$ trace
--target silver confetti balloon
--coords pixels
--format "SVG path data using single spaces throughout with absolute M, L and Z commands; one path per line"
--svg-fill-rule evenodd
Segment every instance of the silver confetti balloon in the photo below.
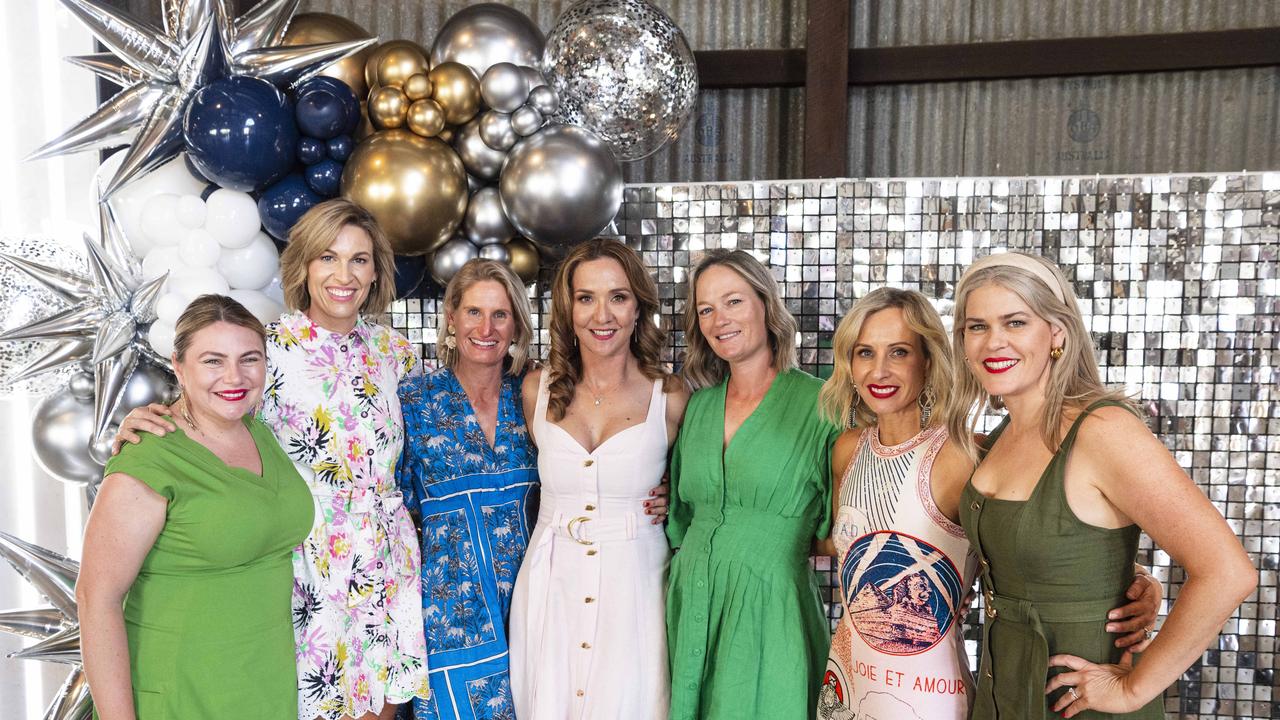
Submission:
M 542 55 L 544 37 L 541 31 L 531 19 L 516 9 L 496 3 L 482 3 L 464 8 L 449 18 L 437 33 L 430 60 L 433 67 L 445 62 L 458 62 L 472 67 L 480 77 L 495 63 L 505 62 L 521 65 L 537 65 Z
M 511 115 L 510 122 L 513 131 L 522 137 L 526 137 L 536 132 L 543 125 L 544 119 L 543 115 L 540 111 L 526 104 Z
M 505 151 L 511 148 L 519 138 L 512 126 L 511 117 L 508 113 L 490 109 L 480 116 L 478 131 L 484 143 L 493 150 Z
M 466 262 L 478 256 L 478 250 L 470 241 L 463 237 L 457 237 L 448 241 L 436 250 L 431 260 L 431 273 L 434 279 L 442 286 L 447 284 Z
M 487 246 L 504 243 L 516 235 L 516 231 L 503 210 L 498 189 L 494 187 L 485 187 L 471 196 L 463 223 L 464 232 L 472 243 L 482 248 Z
M 620 166 L 607 145 L 597 135 L 581 127 L 565 125 L 549 125 L 516 145 L 509 153 L 499 184 L 503 208 L 508 218 L 523 235 L 552 250 L 570 246 L 595 235 L 613 219 L 621 205 L 623 180 Z
M 536 109 L 545 116 L 550 116 L 555 114 L 559 107 L 559 98 L 550 86 L 545 85 L 531 89 L 529 94 L 527 104 Z
M 495 244 L 483 246 L 479 250 L 478 256 L 482 259 L 496 261 L 505 264 L 509 264 L 511 257 L 510 252 L 505 244 Z
M 464 125 L 459 131 L 453 145 L 466 170 L 471 174 L 483 180 L 490 181 L 498 178 L 507 156 L 506 152 L 489 147 L 481 137 L 479 128 L 480 120 L 476 118 Z
M 547 38 L 542 65 L 560 98 L 559 119 L 591 129 L 605 139 L 620 160 L 632 161 L 647 157 L 676 136 L 690 114 L 698 95 L 697 69 L 691 49 L 681 30 L 659 9 L 645 0 L 585 0 L 564 11 Z
M 512 112 L 522 105 L 529 94 L 530 88 L 526 77 L 519 67 L 511 63 L 504 62 L 494 64 L 484 72 L 480 82 L 482 99 L 490 108 L 505 113 Z
M 32 447 L 38 463 L 47 474 L 68 483 L 89 484 L 101 478 L 102 468 L 90 455 L 89 446 L 93 436 L 94 420 L 94 409 L 92 401 L 84 402 L 77 399 L 69 391 L 48 395 L 36 407 L 32 421 Z

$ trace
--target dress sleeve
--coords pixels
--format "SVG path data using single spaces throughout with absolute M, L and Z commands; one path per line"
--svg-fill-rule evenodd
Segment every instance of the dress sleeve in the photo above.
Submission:
M 832 491 L 831 454 L 834 443 L 841 433 L 842 429 L 822 418 L 817 419 L 819 427 L 818 433 L 821 444 L 818 454 L 818 468 L 819 472 L 818 481 L 820 490 L 819 495 L 821 501 L 819 519 L 815 532 L 815 538 L 822 540 L 829 536 L 832 523 Z
M 396 480 L 403 497 L 403 502 L 415 519 L 419 519 L 422 498 L 419 471 L 422 466 L 421 460 L 418 456 L 418 448 L 425 432 L 423 418 L 424 411 L 422 385 L 423 377 L 405 379 L 399 386 L 398 391 L 405 431 L 401 457 L 396 469 Z
M 117 455 L 110 459 L 104 468 L 104 476 L 116 473 L 127 475 L 143 483 L 170 502 L 174 501 L 176 494 L 176 485 L 172 472 L 164 469 L 150 458 L 156 448 L 148 447 L 161 439 L 150 435 L 143 437 L 143 441 L 136 445 L 126 444 Z
M 390 330 L 390 344 L 397 366 L 398 378 L 402 379 L 419 374 L 416 370 L 419 365 L 416 351 L 410 342 L 398 331 Z
M 681 499 L 679 481 L 682 468 L 681 458 L 684 451 L 682 447 L 690 434 L 682 428 L 674 444 L 669 469 L 669 479 L 670 483 L 668 499 L 668 514 L 666 532 L 671 548 L 675 549 L 679 548 L 692 520 L 692 509 L 690 505 Z

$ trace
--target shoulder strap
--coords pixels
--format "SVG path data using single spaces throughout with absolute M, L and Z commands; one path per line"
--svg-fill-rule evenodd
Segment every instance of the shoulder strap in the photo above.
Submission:
M 1060 445 L 1056 454 L 1068 454 L 1073 446 L 1074 441 L 1085 418 L 1097 409 L 1110 406 L 1123 407 L 1127 408 L 1123 403 L 1113 400 L 1099 400 L 1091 404 L 1083 411 L 1079 414 Z
M 980 445 L 978 449 L 979 461 L 980 463 L 993 447 L 1011 420 L 1007 414 L 997 427 L 987 437 Z
M 540 375 L 534 417 L 526 419 L 536 427 L 540 427 L 545 422 L 547 409 L 549 400 L 549 385 L 550 369 L 544 366 Z

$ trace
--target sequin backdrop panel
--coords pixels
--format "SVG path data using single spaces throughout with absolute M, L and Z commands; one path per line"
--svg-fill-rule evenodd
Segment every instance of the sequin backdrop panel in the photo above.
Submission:
M 1280 347 L 1277 319 L 1280 314 L 1280 173 L 1124 177 L 886 179 L 648 185 L 627 186 L 617 226 L 656 275 L 665 325 L 671 332 L 666 358 L 674 361 L 685 347 L 682 324 L 688 269 L 703 250 L 720 247 L 747 249 L 769 263 L 799 324 L 800 360 L 805 369 L 825 377 L 832 363 L 831 338 L 837 323 L 856 297 L 884 284 L 921 290 L 948 319 L 955 283 L 966 264 L 997 247 L 1039 252 L 1059 263 L 1073 284 L 1096 343 L 1100 367 L 1108 384 L 1123 385 L 1148 410 L 1152 427 L 1236 531 L 1261 574 L 1259 588 L 1227 623 L 1216 643 L 1166 696 L 1166 711 L 1179 718 L 1280 717 L 1280 695 L 1276 695 L 1277 574 L 1280 569 Z M 396 302 L 392 321 L 434 359 L 439 301 L 425 299 Z M 1175 600 L 1185 574 L 1145 538 L 1139 557 L 1165 585 L 1166 598 Z M 535 357 L 545 356 L 548 272 L 530 291 L 538 330 Z M 830 562 L 815 560 L 826 599 L 835 599 Z M 971 656 L 977 648 L 976 610 L 965 627 Z M 834 601 L 828 606 L 833 623 L 841 609 Z

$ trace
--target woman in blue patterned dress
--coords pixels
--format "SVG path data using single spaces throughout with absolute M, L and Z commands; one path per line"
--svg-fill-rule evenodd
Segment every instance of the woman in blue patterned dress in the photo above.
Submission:
M 421 522 L 423 612 L 429 658 L 431 698 L 413 703 L 417 720 L 514 718 L 508 671 L 507 621 L 512 590 L 527 543 L 538 486 L 536 455 L 528 439 L 521 398 L 521 381 L 533 335 L 529 302 L 520 281 L 507 266 L 493 261 L 472 260 L 449 283 L 444 298 L 445 331 L 438 342 L 439 370 L 401 382 L 400 393 L 407 437 L 398 474 L 405 501 Z

